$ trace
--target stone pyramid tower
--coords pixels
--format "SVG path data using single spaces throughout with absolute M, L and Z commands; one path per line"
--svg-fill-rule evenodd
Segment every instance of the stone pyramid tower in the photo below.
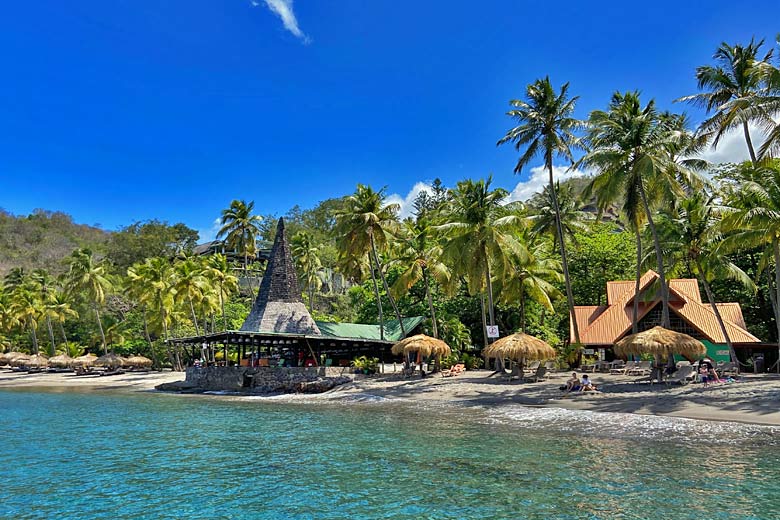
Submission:
M 302 302 L 296 271 L 286 233 L 283 219 L 279 218 L 275 239 L 258 294 L 251 311 L 241 328 L 242 331 L 287 333 L 296 334 L 310 334 L 317 335 L 322 334 Z

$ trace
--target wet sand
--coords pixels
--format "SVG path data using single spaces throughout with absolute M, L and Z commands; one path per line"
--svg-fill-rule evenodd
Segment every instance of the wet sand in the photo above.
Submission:
M 445 378 L 438 374 L 405 379 L 396 374 L 386 374 L 357 380 L 320 395 L 329 399 L 367 394 L 388 398 L 479 406 L 520 405 L 594 411 L 681 417 L 704 420 L 729 421 L 780 426 L 780 376 L 769 374 L 739 376 L 739 382 L 713 385 L 705 388 L 700 384 L 666 386 L 633 383 L 638 377 L 595 373 L 591 378 L 603 391 L 596 393 L 575 393 L 566 395 L 559 389 L 571 372 L 554 373 L 547 380 L 536 383 L 511 381 L 490 375 L 489 370 L 467 371 L 459 376 Z M 0 388 L 65 388 L 132 391 L 150 391 L 158 384 L 184 380 L 182 372 L 132 372 L 110 376 L 77 376 L 71 373 L 16 373 L 0 368 Z

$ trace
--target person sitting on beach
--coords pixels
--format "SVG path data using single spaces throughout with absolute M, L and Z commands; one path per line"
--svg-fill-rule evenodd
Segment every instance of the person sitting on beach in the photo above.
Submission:
M 580 388 L 580 391 L 584 392 L 587 391 L 598 391 L 597 386 L 592 383 L 587 375 L 583 375 Z
M 576 373 L 573 373 L 571 378 L 567 380 L 565 390 L 567 392 L 578 391 L 581 385 L 580 381 Z

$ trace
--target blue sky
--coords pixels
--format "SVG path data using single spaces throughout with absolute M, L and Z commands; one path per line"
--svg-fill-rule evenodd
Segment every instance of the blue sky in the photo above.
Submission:
M 19 215 L 37 208 L 66 211 L 77 221 L 114 229 L 140 219 L 181 221 L 207 235 L 219 213 L 234 197 L 255 200 L 259 212 L 281 214 L 295 204 L 310 208 L 320 200 L 352 192 L 358 182 L 383 187 L 401 203 L 438 176 L 449 186 L 461 178 L 494 175 L 495 184 L 523 196 L 538 186 L 532 169 L 516 177 L 512 172 L 517 153 L 510 147 L 496 148 L 495 143 L 511 125 L 505 113 L 509 99 L 522 96 L 526 84 L 549 73 L 554 84 L 570 81 L 572 94 L 580 95 L 578 116 L 605 106 L 613 90 L 637 89 L 664 108 L 685 109 L 698 121 L 701 115 L 671 101 L 696 90 L 694 68 L 707 62 L 720 41 L 746 42 L 754 35 L 773 43 L 779 11 L 776 1 L 754 1 L 747 9 L 721 0 L 708 1 L 706 9 L 683 2 L 562 2 L 391 0 L 255 0 L 80 0 L 68 1 L 7 2 L 0 24 L 0 207 Z M 711 157 L 720 160 L 742 158 L 743 147 L 736 137 Z

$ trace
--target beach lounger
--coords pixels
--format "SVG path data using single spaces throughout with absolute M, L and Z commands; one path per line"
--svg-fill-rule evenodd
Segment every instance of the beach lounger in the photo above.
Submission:
M 610 373 L 615 374 L 620 374 L 624 375 L 628 373 L 628 371 L 633 369 L 637 366 L 637 362 L 633 361 L 629 361 L 614 367 L 614 361 L 613 363 L 613 367 L 610 371 Z
M 690 380 L 694 378 L 696 374 L 694 367 L 687 365 L 688 366 L 683 366 L 668 378 L 666 379 L 665 383 L 669 386 L 674 383 L 679 383 L 680 385 L 684 385 L 690 382 Z
M 524 372 L 528 372 L 530 376 L 531 375 L 534 374 L 541 364 L 540 361 L 533 361 L 524 371 Z
M 649 361 L 641 361 L 636 365 L 627 371 L 627 375 L 649 375 L 652 370 L 652 363 Z
M 527 378 L 530 380 L 532 380 L 535 382 L 546 379 L 547 370 L 545 366 L 541 366 L 539 367 L 538 367 L 534 375 Z

